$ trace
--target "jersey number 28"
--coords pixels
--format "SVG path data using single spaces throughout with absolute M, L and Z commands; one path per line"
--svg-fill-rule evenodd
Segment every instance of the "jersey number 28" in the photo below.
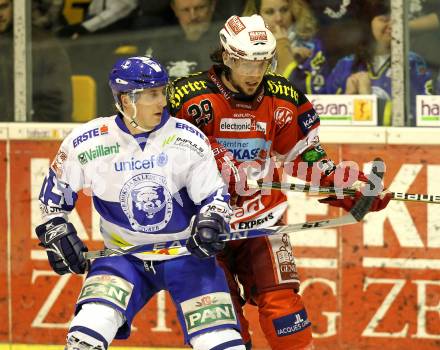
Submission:
M 205 100 L 201 100 L 199 104 L 193 104 L 188 107 L 188 114 L 191 115 L 197 127 L 201 127 L 206 125 L 213 120 L 214 116 L 214 112 L 213 110 L 211 101 L 208 99 L 203 99 Z

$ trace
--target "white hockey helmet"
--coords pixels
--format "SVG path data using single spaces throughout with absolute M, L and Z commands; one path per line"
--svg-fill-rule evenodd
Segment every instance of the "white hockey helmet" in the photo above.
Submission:
M 219 34 L 221 43 L 223 47 L 231 56 L 239 59 L 252 60 L 269 60 L 273 58 L 275 54 L 276 44 L 276 39 L 270 30 L 269 30 L 261 16 L 255 14 L 249 17 L 240 17 L 235 15 L 230 17 L 226 22 Z

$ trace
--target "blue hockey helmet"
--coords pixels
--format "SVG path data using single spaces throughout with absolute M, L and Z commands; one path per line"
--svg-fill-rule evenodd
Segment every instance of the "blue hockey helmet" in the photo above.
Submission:
M 169 78 L 165 68 L 156 60 L 152 58 L 144 56 L 137 56 L 118 60 L 113 67 L 109 75 L 109 84 L 116 102 L 118 105 L 119 101 L 119 95 L 132 92 L 135 93 L 143 90 L 167 85 Z

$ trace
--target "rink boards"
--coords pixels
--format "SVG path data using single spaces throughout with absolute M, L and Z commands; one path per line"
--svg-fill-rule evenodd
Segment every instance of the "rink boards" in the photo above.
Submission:
M 299 233 L 292 236 L 302 281 L 302 291 L 313 326 L 317 349 L 326 350 L 420 349 L 425 350 L 438 349 L 440 342 L 440 205 L 428 205 L 393 201 L 385 211 L 368 215 L 365 222 L 349 227 Z M 61 140 L 72 128 L 74 124 L 0 124 L 0 202 L 0 308 L 0 343 L 29 344 L 62 344 L 82 281 L 80 276 L 58 276 L 51 272 L 44 252 L 38 246 L 32 230 L 39 221 L 38 196 L 44 175 L 57 150 Z M 349 160 L 366 163 L 379 155 L 387 164 L 385 183 L 392 191 L 419 193 L 440 194 L 440 140 L 437 129 L 420 128 L 336 127 L 324 126 L 321 132 L 321 140 L 334 161 Z M 130 340 L 114 344 L 127 347 L 182 347 L 181 333 L 171 300 L 164 292 L 151 301 L 135 320 Z M 71 219 L 90 249 L 99 249 L 102 244 L 99 237 L 98 218 L 92 207 L 90 198 L 82 194 Z M 300 193 L 289 194 L 289 223 L 340 215 L 339 210 L 317 203 L 316 198 Z M 268 348 L 257 325 L 258 317 L 254 308 L 246 308 L 253 325 L 254 349 Z M 12 349 L 26 349 L 19 344 Z

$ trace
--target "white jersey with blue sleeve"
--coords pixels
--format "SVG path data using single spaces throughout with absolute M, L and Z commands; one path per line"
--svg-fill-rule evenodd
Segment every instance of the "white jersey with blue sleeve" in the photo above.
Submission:
M 74 207 L 80 190 L 92 195 L 94 205 L 100 216 L 100 228 L 106 247 L 111 248 L 145 244 L 187 238 L 190 234 L 192 217 L 199 212 L 214 207 L 219 214 L 229 215 L 228 195 L 215 163 L 208 139 L 200 130 L 186 121 L 170 117 L 165 110 L 161 122 L 153 131 L 134 136 L 129 133 L 120 115 L 104 118 L 98 118 L 76 128 L 72 132 L 63 142 L 44 181 L 40 195 L 41 208 L 44 222 L 56 216 L 66 217 Z M 136 257 L 152 260 L 161 260 L 176 257 L 168 255 L 149 255 L 137 254 Z M 189 254 L 184 249 L 181 254 Z

